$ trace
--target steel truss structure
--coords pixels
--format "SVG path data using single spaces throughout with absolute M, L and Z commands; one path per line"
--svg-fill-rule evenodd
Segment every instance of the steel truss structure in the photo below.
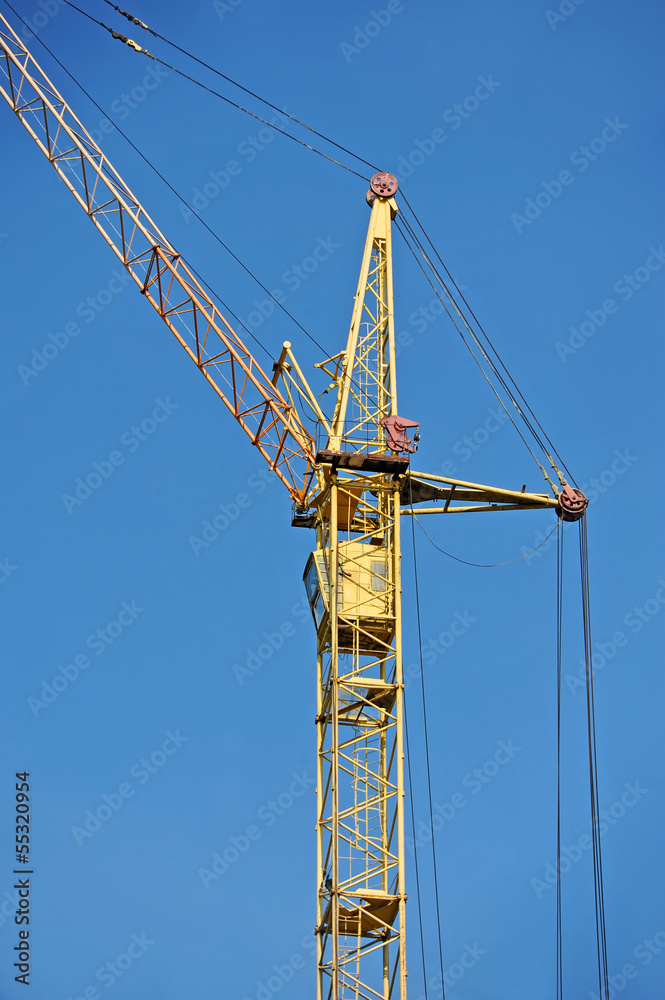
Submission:
M 312 477 L 313 439 L 289 401 L 285 399 L 248 350 L 176 250 L 169 243 L 26 48 L 4 17 L 0 16 L 0 92 L 138 286 L 297 502 L 302 502 Z
M 318 499 L 317 550 L 321 617 L 314 606 L 318 628 L 317 783 L 318 943 L 318 1000 L 406 996 L 404 846 L 404 816 L 400 553 L 400 500 L 394 453 L 388 453 L 382 418 L 396 414 L 394 371 L 394 326 L 389 216 L 397 210 L 393 201 L 370 193 L 373 205 L 346 351 L 335 359 L 339 383 L 337 401 L 327 448 L 318 458 L 331 458 Z M 338 466 L 352 461 L 358 470 L 341 476 Z M 314 599 L 317 591 L 309 583 L 308 592 Z M 369 474 L 383 463 L 386 469 Z

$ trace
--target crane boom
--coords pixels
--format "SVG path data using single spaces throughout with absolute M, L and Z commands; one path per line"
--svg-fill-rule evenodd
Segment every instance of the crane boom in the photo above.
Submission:
M 293 405 L 270 380 L 173 246 L 169 243 L 4 18 L 0 14 L 0 92 L 128 272 L 288 490 L 296 504 L 302 505 L 313 473 L 314 443 Z

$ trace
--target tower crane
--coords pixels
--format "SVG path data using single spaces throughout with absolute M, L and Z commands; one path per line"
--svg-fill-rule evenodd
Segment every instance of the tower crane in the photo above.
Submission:
M 551 509 L 568 521 L 582 517 L 587 498 L 564 483 L 549 496 L 414 472 L 410 466 L 418 438 L 418 420 L 402 418 L 397 406 L 391 225 L 398 211 L 396 179 L 387 172 L 374 175 L 367 194 L 370 216 L 347 342 L 341 351 L 315 365 L 329 377 L 336 397 L 332 417 L 325 416 L 287 341 L 270 374 L 264 371 L 174 247 L 161 232 L 4 17 L 0 16 L 0 93 L 124 267 L 289 492 L 293 505 L 292 526 L 314 530 L 316 539 L 305 565 L 304 582 L 316 632 L 317 680 L 317 858 L 316 919 L 318 1000 L 406 998 L 403 701 L 400 523 L 420 505 L 422 514 Z M 306 418 L 315 417 L 317 438 L 307 429 Z

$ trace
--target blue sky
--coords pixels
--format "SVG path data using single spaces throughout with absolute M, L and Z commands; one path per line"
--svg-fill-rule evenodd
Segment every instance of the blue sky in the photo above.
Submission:
M 30 770 L 33 815 L 32 996 L 34 1000 L 179 998 L 302 999 L 313 995 L 315 643 L 300 576 L 315 539 L 291 528 L 289 499 L 157 316 L 123 278 L 118 263 L 3 101 L 0 107 L 0 258 L 2 269 L 3 528 L 1 538 L 3 626 L 1 826 L 6 835 L 0 881 L 1 997 L 22 996 L 13 978 L 13 773 Z M 609 972 L 631 1000 L 652 1000 L 665 980 L 665 916 L 662 905 L 662 650 L 665 592 L 660 508 L 662 316 L 665 288 L 661 53 L 665 26 L 655 2 L 476 3 L 392 0 L 391 4 L 153 3 L 137 0 L 132 13 L 278 106 L 395 174 L 447 264 L 578 481 L 588 491 L 600 802 L 609 819 L 603 841 Z M 548 879 L 556 853 L 555 545 L 501 569 L 474 569 L 445 558 L 416 530 L 444 955 L 449 997 L 474 999 L 555 998 L 555 897 Z M 289 338 L 308 374 L 321 354 L 284 315 L 260 316 L 263 294 L 114 130 L 117 123 L 203 218 L 332 355 L 344 346 L 367 224 L 366 182 L 278 135 L 213 97 L 121 45 L 58 0 L 18 0 L 35 55 L 166 235 L 273 353 Z M 395 243 L 399 412 L 422 422 L 416 469 L 515 488 L 545 489 L 541 474 L 508 423 L 496 420 L 496 402 L 449 324 L 431 311 L 433 295 L 399 239 Z M 590 852 L 585 740 L 577 526 L 566 526 L 562 840 L 571 864 L 562 877 L 565 988 L 584 1000 L 596 991 Z M 426 528 L 438 545 L 471 562 L 502 562 L 531 549 L 551 530 L 551 514 L 526 512 L 429 519 Z M 439 995 L 419 683 L 408 688 L 429 997 Z M 239 92 L 113 13 L 101 0 L 83 0 L 87 11 L 231 97 Z M 409 997 L 424 997 L 412 852 L 408 850 Z M 407 665 L 417 661 L 412 540 L 406 531 L 403 565 Z M 42 40 L 107 112 L 103 117 L 39 45 Z M 95 470 L 103 482 L 78 504 L 62 500 Z M 220 512 L 222 529 L 204 547 L 193 542 Z M 213 878 L 203 875 L 224 852 L 235 860 Z M 439 637 L 462 620 L 463 633 L 445 650 Z M 322 245 L 327 255 L 311 273 L 302 264 Z M 59 675 L 57 698 L 41 701 Z

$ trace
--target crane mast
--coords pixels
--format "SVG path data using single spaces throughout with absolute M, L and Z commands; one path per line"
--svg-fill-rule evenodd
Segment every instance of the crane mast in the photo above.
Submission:
M 514 491 L 409 471 L 409 455 L 416 451 L 418 422 L 397 415 L 391 226 L 396 211 L 397 180 L 388 173 L 373 176 L 367 198 L 371 213 L 346 349 L 315 366 L 327 374 L 336 393 L 333 417 L 326 418 L 287 341 L 269 379 L 187 265 L 156 226 L 5 19 L 0 14 L 0 92 L 125 268 L 288 490 L 294 504 L 293 525 L 316 530 L 316 547 L 307 560 L 304 581 L 317 635 L 317 1000 L 406 1000 L 403 705 L 400 520 L 414 511 L 413 504 L 435 503 L 421 513 L 455 513 L 492 510 L 555 509 L 567 521 L 581 517 L 588 501 L 568 485 L 554 496 Z M 305 409 L 319 421 L 316 442 L 304 424 Z
M 317 912 L 318 970 L 317 1000 L 381 997 L 406 999 L 403 757 L 399 475 L 408 461 L 389 450 L 385 422 L 396 414 L 390 221 L 397 208 L 389 192 L 398 186 L 390 175 L 376 175 L 370 191 L 371 216 L 346 351 L 322 366 L 338 361 L 338 396 L 327 445 L 316 453 L 322 471 L 322 488 L 316 498 L 317 548 L 307 563 L 305 583 L 317 630 L 317 858 L 319 879 Z

